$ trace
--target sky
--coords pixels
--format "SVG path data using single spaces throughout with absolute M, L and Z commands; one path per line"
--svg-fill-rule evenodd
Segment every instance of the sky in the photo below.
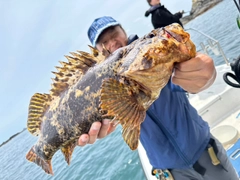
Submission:
M 51 78 L 55 77 L 50 71 L 56 71 L 55 66 L 60 66 L 59 61 L 66 61 L 63 55 L 69 55 L 69 52 L 80 50 L 89 52 L 88 45 L 90 43 L 87 37 L 87 30 L 94 19 L 106 15 L 111 16 L 120 22 L 125 29 L 128 35 L 137 33 L 140 37 L 152 30 L 151 20 L 150 15 L 147 19 L 144 14 L 149 7 L 145 0 L 122 0 L 118 1 L 106 0 L 102 1 L 98 0 L 75 0 L 65 1 L 61 0 L 57 1 L 41 0 L 42 1 L 22 0 L 2 0 L 0 3 L 0 61 L 1 66 L 0 77 L 0 144 L 8 139 L 9 137 L 25 128 L 27 123 L 28 109 L 29 102 L 32 95 L 37 92 L 42 93 L 48 93 L 52 83 Z M 191 10 L 191 0 L 165 0 L 160 2 L 166 6 L 172 13 L 182 10 L 186 12 Z

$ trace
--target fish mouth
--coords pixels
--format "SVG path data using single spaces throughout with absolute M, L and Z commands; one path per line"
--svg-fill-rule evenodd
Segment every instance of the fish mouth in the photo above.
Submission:
M 169 38 L 171 37 L 180 43 L 186 43 L 187 40 L 180 35 L 168 30 L 167 29 L 163 27 L 164 28 L 162 28 L 168 39 Z

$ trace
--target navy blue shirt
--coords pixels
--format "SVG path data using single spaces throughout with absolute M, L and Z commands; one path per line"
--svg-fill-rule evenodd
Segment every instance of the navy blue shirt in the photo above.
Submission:
M 192 107 L 186 95 L 186 92 L 177 85 L 172 84 L 170 80 L 166 86 L 162 90 L 159 97 L 150 107 L 148 111 L 150 111 L 155 115 L 156 119 L 154 120 L 149 117 L 149 112 L 147 112 L 147 116 L 141 126 L 140 140 L 147 153 L 147 155 L 152 166 L 159 169 L 173 169 L 190 168 L 200 157 L 209 142 L 210 136 L 210 130 L 208 125 L 198 114 L 195 108 Z

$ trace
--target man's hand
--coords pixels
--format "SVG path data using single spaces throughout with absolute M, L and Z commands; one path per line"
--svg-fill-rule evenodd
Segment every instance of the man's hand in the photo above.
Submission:
M 184 62 L 178 63 L 175 66 L 175 68 L 172 77 L 172 82 L 177 85 L 181 86 L 182 88 L 190 93 L 197 93 L 209 87 L 214 81 L 216 77 L 216 71 L 213 60 L 208 56 L 204 54 L 200 53 L 197 53 L 196 57 Z
M 184 10 L 182 10 L 178 12 L 182 13 L 180 14 L 184 14 Z
M 92 144 L 97 140 L 95 139 L 99 139 L 103 138 L 115 130 L 116 126 L 115 124 L 110 122 L 112 120 L 106 119 L 105 119 L 101 122 L 94 122 L 91 127 L 88 133 L 89 134 L 85 134 L 81 135 L 78 141 L 78 145 L 81 146 L 83 146 L 87 144 Z

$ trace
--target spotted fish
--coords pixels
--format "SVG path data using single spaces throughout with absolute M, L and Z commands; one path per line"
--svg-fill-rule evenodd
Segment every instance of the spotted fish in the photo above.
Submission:
M 30 101 L 27 126 L 29 132 L 34 135 L 39 136 L 37 143 L 30 149 L 26 156 L 28 160 L 37 164 L 47 173 L 53 175 L 51 160 L 54 154 L 60 149 L 64 155 L 68 164 L 70 164 L 71 157 L 80 135 L 88 132 L 92 123 L 96 121 L 101 121 L 105 118 L 110 118 L 122 125 L 122 135 L 124 140 L 131 150 L 135 150 L 138 146 L 140 131 L 140 125 L 144 121 L 147 110 L 154 101 L 159 97 L 161 90 L 166 84 L 171 76 L 173 68 L 175 62 L 182 62 L 190 59 L 196 55 L 196 49 L 187 32 L 185 32 L 179 24 L 174 23 L 164 28 L 154 30 L 125 47 L 119 49 L 107 57 L 104 56 L 94 48 L 90 47 L 91 53 L 78 51 L 70 56 L 65 56 L 69 62 L 60 62 L 62 66 L 57 68 L 58 72 L 53 72 L 56 76 L 53 80 L 52 88 L 48 94 L 37 93 L 33 95 Z

